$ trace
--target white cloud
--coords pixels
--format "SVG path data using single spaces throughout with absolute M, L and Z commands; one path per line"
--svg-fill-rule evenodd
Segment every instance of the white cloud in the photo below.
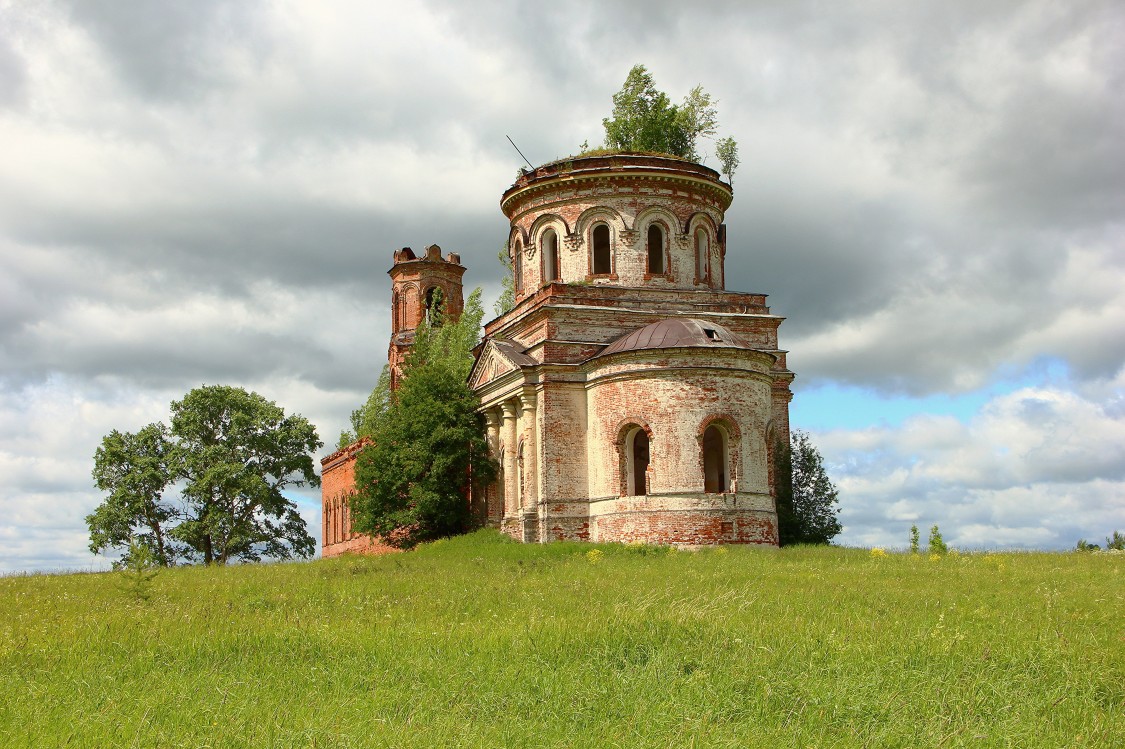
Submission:
M 103 499 L 92 481 L 93 456 L 103 437 L 114 429 L 133 432 L 154 421 L 169 422 L 169 403 L 182 397 L 187 390 L 137 390 L 126 382 L 89 382 L 56 376 L 44 383 L 13 390 L 0 390 L 0 474 L 5 478 L 0 503 L 0 573 L 25 570 L 104 569 L 115 556 L 95 556 L 88 551 L 89 535 L 84 519 Z M 299 412 L 320 428 L 319 433 L 326 445 L 315 458 L 329 454 L 340 430 L 347 427 L 346 416 L 365 392 L 326 391 L 294 378 L 276 377 L 245 385 L 279 404 L 288 413 Z M 320 525 L 319 489 L 306 487 L 289 491 L 314 536 L 318 537 Z
M 1125 414 L 1111 402 L 1102 404 L 1058 388 L 1025 388 L 993 398 L 965 423 L 949 417 L 917 416 L 896 427 L 828 431 L 815 436 L 840 491 L 841 518 L 846 528 L 839 541 L 865 545 L 904 546 L 909 525 L 941 525 L 946 541 L 964 547 L 1029 547 L 1072 548 L 1079 538 L 1096 539 L 1125 525 Z

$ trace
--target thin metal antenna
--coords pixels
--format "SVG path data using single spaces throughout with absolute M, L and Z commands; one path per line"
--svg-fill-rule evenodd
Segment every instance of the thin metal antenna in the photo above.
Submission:
M 515 149 L 533 171 L 535 168 L 510 137 L 506 135 L 506 137 Z

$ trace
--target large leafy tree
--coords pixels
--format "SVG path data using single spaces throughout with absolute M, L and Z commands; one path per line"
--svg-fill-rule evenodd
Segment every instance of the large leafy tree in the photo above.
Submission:
M 783 442 L 775 448 L 775 475 L 777 483 L 777 508 L 779 519 L 779 539 L 781 545 L 804 544 L 827 544 L 843 529 L 838 520 L 838 490 L 829 478 L 823 464 L 822 456 L 805 431 L 793 430 L 788 446 Z
M 652 76 L 643 65 L 635 65 L 630 71 L 621 90 L 613 96 L 614 107 L 612 117 L 603 119 L 606 148 L 630 151 L 646 151 L 669 154 L 696 161 L 702 159 L 698 149 L 700 137 L 714 137 L 718 128 L 717 112 L 712 97 L 699 86 L 694 87 L 680 104 L 672 104 L 667 95 L 656 88 Z M 721 146 L 720 160 L 725 173 L 730 179 L 737 164 L 737 146 L 731 137 L 718 142 Z
M 166 566 L 172 563 L 177 554 L 174 542 L 168 536 L 169 525 L 177 516 L 176 508 L 163 500 L 163 494 L 173 477 L 174 446 L 164 423 L 153 423 L 134 433 L 111 431 L 96 450 L 93 477 L 97 488 L 108 493 L 106 498 L 87 519 L 91 534 L 90 549 L 97 554 L 109 548 L 121 548 L 126 550 L 121 562 L 126 565 L 141 546 L 148 551 L 146 556 L 159 565 Z
M 124 563 L 139 542 L 160 565 L 179 560 L 223 564 L 234 560 L 255 561 L 265 558 L 311 557 L 316 545 L 294 503 L 282 494 L 285 488 L 319 484 L 311 455 L 322 445 L 313 426 L 301 415 L 286 416 L 282 408 L 256 393 L 229 386 L 201 386 L 172 404 L 171 428 L 153 423 L 134 435 L 115 431 L 106 436 L 95 454 L 94 483 L 109 495 L 86 520 L 91 532 L 91 550 L 98 554 L 111 549 L 125 549 Z
M 363 437 L 371 437 L 371 432 L 379 417 L 389 406 L 391 391 L 391 380 L 389 364 L 383 366 L 375 387 L 361 407 L 352 411 L 350 420 L 351 424 L 351 430 L 342 431 L 338 439 L 337 449 L 342 450 Z
M 384 402 L 373 396 L 379 405 L 366 411 L 364 420 L 357 425 L 357 433 L 373 440 L 358 456 L 356 464 L 356 492 L 349 500 L 354 531 L 379 535 L 391 545 L 409 549 L 418 543 L 463 532 L 471 524 L 466 492 L 469 479 L 488 481 L 495 475 L 495 466 L 489 454 L 479 402 L 465 382 L 472 364 L 471 348 L 477 343 L 483 314 L 479 288 L 470 295 L 460 320 L 435 326 L 424 323 L 417 331 L 412 350 L 404 366 L 402 383 Z

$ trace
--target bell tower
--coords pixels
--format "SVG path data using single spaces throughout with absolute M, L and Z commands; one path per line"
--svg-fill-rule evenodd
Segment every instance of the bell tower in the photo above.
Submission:
M 450 252 L 443 257 L 440 246 L 430 245 L 425 250 L 423 257 L 418 258 L 409 247 L 394 252 L 394 264 L 388 272 L 392 281 L 392 330 L 388 353 L 392 389 L 396 389 L 402 378 L 401 368 L 413 343 L 417 327 L 426 319 L 432 325 L 440 325 L 443 318 L 455 321 L 460 317 L 464 307 L 462 279 L 465 269 L 458 254 Z

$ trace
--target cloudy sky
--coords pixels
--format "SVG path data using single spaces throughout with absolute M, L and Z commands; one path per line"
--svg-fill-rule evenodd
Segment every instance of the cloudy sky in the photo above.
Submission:
M 436 243 L 463 256 L 467 283 L 496 298 L 500 269 L 494 257 L 507 232 L 497 202 L 521 163 L 505 134 L 538 163 L 602 142 L 601 121 L 632 64 L 644 63 L 675 101 L 699 82 L 718 99 L 722 134 L 737 138 L 742 157 L 729 222 L 728 288 L 768 293 L 797 379 L 792 422 L 811 433 L 840 489 L 844 544 L 904 546 L 911 523 L 940 525 L 948 542 L 965 547 L 1062 549 L 1125 526 L 1125 8 L 1115 2 L 656 2 L 540 3 L 76 0 L 69 2 L 0 1 L 0 571 L 102 568 L 107 560 L 89 554 L 84 517 L 101 501 L 91 482 L 92 455 L 104 434 L 167 419 L 168 403 L 201 383 L 243 385 L 312 420 L 330 445 L 372 386 L 386 354 L 391 250 Z M 319 533 L 318 494 L 298 497 L 313 532 Z

